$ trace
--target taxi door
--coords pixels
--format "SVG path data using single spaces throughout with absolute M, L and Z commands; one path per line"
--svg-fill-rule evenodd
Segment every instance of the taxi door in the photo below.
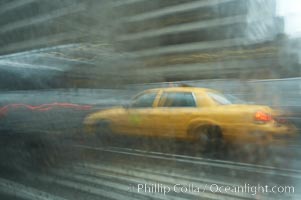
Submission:
M 186 137 L 187 128 L 190 121 L 194 115 L 197 111 L 197 107 L 195 97 L 192 92 L 171 92 L 167 91 L 162 93 L 161 97 L 158 103 L 157 112 L 158 114 L 156 118 L 157 120 L 157 126 L 160 127 L 160 132 L 157 133 L 164 137 L 182 138 Z
M 141 94 L 134 98 L 132 102 L 129 107 L 125 109 L 123 122 L 124 122 L 123 129 L 122 133 L 123 132 L 127 134 L 139 135 L 144 136 L 152 136 L 155 130 L 156 118 L 157 114 L 156 113 L 155 107 L 152 106 L 156 104 L 156 103 L 159 92 L 157 91 L 155 92 L 149 92 Z

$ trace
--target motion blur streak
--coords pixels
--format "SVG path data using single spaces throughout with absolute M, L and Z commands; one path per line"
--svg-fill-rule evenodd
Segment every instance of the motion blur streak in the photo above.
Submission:
M 53 109 L 64 108 L 69 108 L 79 110 L 88 110 L 92 108 L 92 106 L 88 105 L 81 105 L 69 103 L 61 103 L 53 102 L 55 103 L 45 104 L 44 104 L 36 106 L 24 104 L 11 104 L 0 107 L 0 116 L 3 116 L 8 114 L 9 109 L 13 109 L 24 108 L 35 111 L 48 111 Z

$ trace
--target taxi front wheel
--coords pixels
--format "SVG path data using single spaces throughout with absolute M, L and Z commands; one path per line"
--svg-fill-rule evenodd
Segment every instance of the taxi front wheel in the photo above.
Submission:
M 197 136 L 197 144 L 199 148 L 202 152 L 215 152 L 222 148 L 223 144 L 222 135 L 221 129 L 217 126 L 203 126 L 196 129 L 195 133 Z
M 110 127 L 110 123 L 107 121 L 101 121 L 97 123 L 96 128 L 96 133 L 95 133 L 101 144 L 105 144 L 106 145 L 111 143 L 112 139 L 111 131 Z

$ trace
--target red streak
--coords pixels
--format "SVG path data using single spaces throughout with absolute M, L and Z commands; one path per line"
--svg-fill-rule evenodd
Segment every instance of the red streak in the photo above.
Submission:
M 61 103 L 55 102 L 53 103 L 47 104 L 43 104 L 35 106 L 26 104 L 9 104 L 2 107 L 0 107 L 0 116 L 4 116 L 8 114 L 8 111 L 12 109 L 25 108 L 29 110 L 43 112 L 45 111 L 49 111 L 55 108 L 60 108 L 58 109 L 67 108 L 78 110 L 88 110 L 92 108 L 92 106 L 88 105 L 83 105 L 68 103 Z

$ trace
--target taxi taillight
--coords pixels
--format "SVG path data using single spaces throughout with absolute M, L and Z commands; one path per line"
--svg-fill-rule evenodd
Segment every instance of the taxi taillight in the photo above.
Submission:
M 255 121 L 262 122 L 268 122 L 272 120 L 272 119 L 271 115 L 265 112 L 261 111 L 258 111 L 256 112 L 254 117 Z

